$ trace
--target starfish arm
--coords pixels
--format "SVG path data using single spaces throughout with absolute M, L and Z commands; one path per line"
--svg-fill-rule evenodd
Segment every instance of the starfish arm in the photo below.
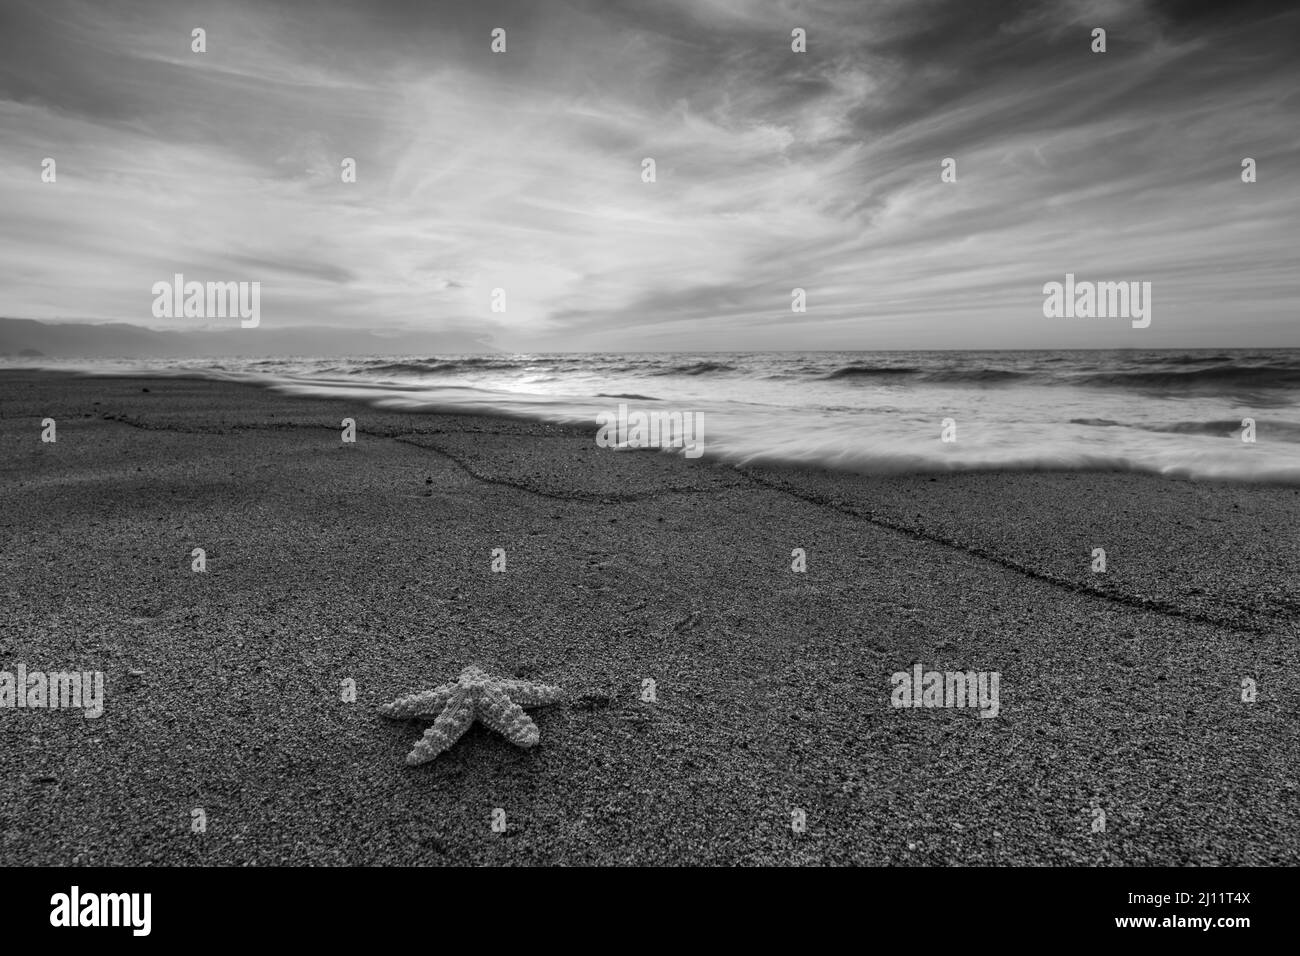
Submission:
M 562 693 L 561 689 L 556 686 L 540 684 L 521 680 L 509 680 L 498 682 L 501 688 L 511 700 L 523 707 L 541 706 L 556 703 L 561 699 Z
M 380 707 L 379 714 L 392 719 L 410 719 L 417 716 L 437 714 L 443 710 L 456 688 L 456 683 L 442 684 L 435 689 L 402 697 Z
M 512 701 L 501 684 L 487 687 L 479 707 L 479 719 L 485 724 L 500 733 L 516 745 L 527 748 L 534 746 L 540 738 L 540 733 L 537 727 L 518 704 Z
M 472 700 L 467 694 L 461 693 L 453 696 L 433 725 L 426 730 L 422 738 L 416 744 L 406 759 L 407 765 L 414 766 L 432 760 L 455 743 L 473 723 L 475 708 Z

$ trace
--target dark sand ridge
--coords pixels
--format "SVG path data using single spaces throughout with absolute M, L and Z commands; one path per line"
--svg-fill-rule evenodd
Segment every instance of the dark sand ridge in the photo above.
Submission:
M 548 862 L 1295 863 L 1299 860 L 1296 496 L 1294 489 L 1192 483 L 1133 475 L 1001 474 L 880 479 L 733 468 L 666 455 L 599 450 L 589 430 L 496 419 L 393 413 L 347 402 L 288 399 L 251 387 L 180 379 L 95 379 L 10 371 L 0 375 L 0 668 L 102 669 L 106 679 L 105 716 L 90 721 L 72 712 L 0 711 L 0 863 L 543 863 Z M 479 727 L 431 765 L 411 770 L 402 761 L 424 725 L 378 718 L 378 703 L 448 680 L 472 660 L 494 673 L 560 683 L 568 701 L 535 711 L 543 742 L 524 752 Z M 932 669 L 1000 671 L 1001 716 L 889 707 L 889 675 L 919 662 Z M 1102 581 L 1088 571 L 1092 547 L 1106 547 L 1111 569 Z M 39 421 L 58 419 L 58 444 L 41 445 Z M 791 548 L 808 549 L 809 573 L 790 573 Z M 357 418 L 358 444 L 341 444 L 338 422 Z M 191 548 L 207 549 L 208 574 L 189 571 Z M 1259 681 L 1259 701 L 1241 703 L 1241 677 Z M 507 549 L 508 573 L 491 574 L 491 548 Z M 492 808 L 506 809 L 509 832 L 491 833 Z M 658 704 L 639 701 L 644 677 L 657 681 Z M 807 833 L 790 832 L 793 807 L 807 811 Z M 1091 806 L 1106 810 L 1106 832 L 1091 833 Z M 207 833 L 190 833 L 194 807 L 207 811 Z M 356 680 L 358 703 L 340 701 L 342 679 Z

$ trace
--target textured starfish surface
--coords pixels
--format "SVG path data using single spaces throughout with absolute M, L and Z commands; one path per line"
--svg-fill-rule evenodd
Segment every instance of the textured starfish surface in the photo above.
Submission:
M 466 668 L 455 682 L 444 684 L 434 689 L 403 697 L 380 707 L 379 713 L 394 720 L 436 716 L 436 720 L 406 758 L 406 764 L 413 766 L 430 761 L 449 748 L 466 732 L 476 719 L 504 736 L 514 744 L 527 748 L 537 744 L 541 733 L 522 708 L 558 702 L 562 693 L 558 687 L 519 680 L 494 679 L 475 665 Z

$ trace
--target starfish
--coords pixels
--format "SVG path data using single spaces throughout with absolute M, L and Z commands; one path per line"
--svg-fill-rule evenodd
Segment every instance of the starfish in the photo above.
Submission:
M 558 687 L 519 680 L 502 680 L 493 678 L 473 664 L 463 671 L 457 681 L 441 685 L 435 689 L 402 697 L 379 708 L 381 715 L 395 719 L 436 716 L 436 720 L 405 759 L 408 766 L 415 766 L 432 760 L 455 743 L 477 719 L 518 746 L 529 748 L 537 744 L 541 733 L 522 708 L 556 703 L 563 693 Z

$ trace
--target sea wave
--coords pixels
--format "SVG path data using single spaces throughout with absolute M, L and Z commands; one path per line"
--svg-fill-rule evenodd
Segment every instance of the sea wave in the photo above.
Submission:
M 652 372 L 651 374 L 658 376 L 685 375 L 696 376 L 727 372 L 734 372 L 738 370 L 736 366 L 726 363 L 706 361 L 673 365 L 669 367 Z
M 519 369 L 519 363 L 506 360 L 475 358 L 441 359 L 435 358 L 403 361 L 375 360 L 360 363 L 349 370 L 350 375 L 386 374 L 421 375 L 466 371 Z
M 824 380 L 832 380 L 894 376 L 915 376 L 921 373 L 921 369 L 916 367 L 902 366 L 851 365 L 841 367 L 821 376 Z
M 880 378 L 909 378 L 917 382 L 940 384 L 1008 384 L 1025 381 L 1036 376 L 1031 372 L 984 367 L 968 368 L 957 367 L 934 369 L 927 369 L 911 366 L 850 365 L 836 369 L 820 377 L 828 381 Z
M 1202 368 L 1153 370 L 1116 370 L 1084 374 L 1063 380 L 1063 384 L 1077 384 L 1094 387 L 1122 387 L 1165 391 L 1216 390 L 1224 387 L 1254 389 L 1300 389 L 1300 368 L 1290 363 L 1247 366 L 1221 363 Z
M 1049 386 L 1124 389 L 1148 393 L 1193 394 L 1251 394 L 1259 392 L 1300 391 L 1300 365 L 1292 363 L 1243 364 L 1221 361 L 1216 357 L 1182 356 L 1156 362 L 1134 362 L 1134 368 L 1106 367 L 1099 364 L 1076 363 L 1073 369 L 1058 370 L 1045 368 L 1046 362 L 1017 369 L 973 365 L 930 368 L 913 365 L 852 364 L 825 371 L 818 376 L 821 380 L 850 382 L 879 380 L 927 385 L 980 385 L 1003 386 L 1028 383 Z

